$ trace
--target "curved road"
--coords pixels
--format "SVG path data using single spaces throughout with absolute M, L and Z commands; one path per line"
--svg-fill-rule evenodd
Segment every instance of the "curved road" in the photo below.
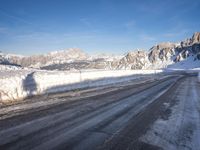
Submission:
M 42 105 L 43 101 L 39 100 L 40 106 L 36 105 L 32 106 L 32 102 L 28 100 L 26 104 L 19 104 L 15 106 L 10 106 L 1 108 L 0 115 L 0 149 L 12 149 L 43 150 L 47 149 L 86 150 L 105 149 L 112 150 L 157 150 L 164 149 L 169 150 L 184 149 L 197 150 L 200 146 L 200 85 L 197 80 L 197 77 L 192 75 L 179 76 L 168 77 L 158 80 L 135 85 L 131 84 L 126 86 L 98 90 L 99 94 L 85 97 L 74 100 L 66 100 L 70 98 L 60 94 L 55 95 L 53 100 L 57 102 L 50 105 Z M 43 97 L 44 100 L 49 97 Z

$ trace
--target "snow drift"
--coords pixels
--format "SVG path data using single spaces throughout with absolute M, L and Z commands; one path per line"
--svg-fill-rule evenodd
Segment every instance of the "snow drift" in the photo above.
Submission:
M 198 80 L 200 83 L 200 71 L 198 74 Z
M 29 96 L 43 94 L 48 93 L 61 92 L 76 89 L 92 87 L 99 86 L 121 82 L 127 81 L 133 79 L 140 78 L 142 74 L 153 74 L 162 72 L 162 70 L 116 70 L 110 71 L 106 70 L 78 71 L 71 72 L 67 71 L 51 71 L 29 70 L 19 70 L 17 71 L 6 71 L 0 72 L 1 76 L 0 77 L 0 102 L 4 103 L 5 102 L 11 102 L 24 99 Z

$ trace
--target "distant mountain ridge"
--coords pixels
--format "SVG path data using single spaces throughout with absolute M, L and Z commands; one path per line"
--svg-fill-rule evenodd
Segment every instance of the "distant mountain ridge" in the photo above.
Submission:
M 79 49 L 73 49 L 73 48 L 66 50 L 51 52 L 47 54 L 43 55 L 25 56 L 12 55 L 0 53 L 0 64 L 4 64 L 19 65 L 23 67 L 31 67 L 44 69 L 51 70 L 57 69 L 58 70 L 83 69 L 159 69 L 169 67 L 175 67 L 184 68 L 185 66 L 190 67 L 200 67 L 200 32 L 195 32 L 192 37 L 182 41 L 178 43 L 174 43 L 166 42 L 158 44 L 149 49 L 149 51 L 140 50 L 129 52 L 124 56 L 105 55 L 105 54 L 101 55 L 91 56 L 87 54 Z M 187 64 L 190 63 L 190 65 Z
M 80 50 L 81 49 L 72 49 L 71 47 L 71 49 L 59 51 L 50 52 L 50 53 L 42 55 L 24 56 L 20 56 L 9 54 L 0 54 L 0 63 L 7 62 L 12 63 L 10 64 L 15 64 L 19 65 L 23 67 L 38 67 L 46 65 L 55 64 L 59 64 L 69 62 L 76 60 L 84 60 L 88 58 L 88 55 Z

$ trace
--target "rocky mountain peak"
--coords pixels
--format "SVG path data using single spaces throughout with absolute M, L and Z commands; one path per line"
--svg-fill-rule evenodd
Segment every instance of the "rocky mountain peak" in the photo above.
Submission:
M 46 55 L 49 56 L 54 57 L 54 59 L 58 57 L 60 58 L 64 58 L 63 57 L 67 59 L 83 59 L 87 58 L 87 54 L 80 49 L 76 48 L 72 48 L 64 50 L 63 50 L 51 52 L 48 54 Z
M 134 69 L 142 69 L 145 65 L 146 63 L 147 65 L 148 61 L 147 57 L 148 53 L 145 51 L 139 50 L 135 50 L 137 51 L 132 51 L 128 53 L 127 54 L 127 55 L 122 58 L 119 62 L 119 64 L 118 68 Z
M 69 49 L 68 54 L 70 57 L 73 57 L 81 59 L 85 59 L 89 56 L 87 54 L 80 49 L 76 48 L 72 48 L 74 49 Z
M 160 43 L 155 46 L 152 47 L 149 51 L 150 51 L 149 54 L 149 61 L 152 63 L 154 63 L 160 60 L 166 60 L 168 59 L 168 55 L 172 55 L 174 53 L 174 49 L 176 46 L 176 44 L 175 43 L 165 42 L 164 43 Z
M 200 32 L 195 32 L 194 35 L 193 35 L 191 40 L 193 44 L 196 43 L 200 43 Z
M 180 44 L 182 48 L 185 47 L 192 46 L 193 44 L 200 43 L 200 32 L 195 32 L 192 37 L 193 38 L 187 38 L 187 39 L 183 41 L 182 40 Z

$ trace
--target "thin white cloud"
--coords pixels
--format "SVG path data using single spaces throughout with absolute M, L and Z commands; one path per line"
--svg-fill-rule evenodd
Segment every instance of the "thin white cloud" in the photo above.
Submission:
M 164 37 L 168 37 L 173 38 L 180 36 L 182 36 L 190 32 L 189 31 L 188 29 L 179 29 L 175 28 L 173 29 L 172 30 L 168 32 L 163 34 Z
M 136 24 L 135 21 L 131 20 L 133 21 L 130 21 L 124 24 L 125 27 L 129 29 L 135 27 Z
M 67 32 L 69 33 L 65 33 L 61 35 L 66 39 L 72 39 L 77 38 L 77 37 L 90 39 L 91 38 L 95 38 L 95 34 L 96 36 L 95 32 Z
M 175 37 L 179 35 L 179 33 L 166 33 L 165 32 L 164 37 Z
M 8 33 L 7 32 L 7 28 L 3 27 L 0 27 L 0 34 Z
M 81 18 L 80 21 L 82 24 L 90 28 L 92 27 L 92 25 L 90 21 L 88 20 L 90 19 L 85 18 Z
M 143 35 L 140 35 L 140 39 L 143 41 L 148 42 L 156 41 L 156 38 L 153 36 L 145 34 L 141 34 Z
M 9 18 L 13 19 L 13 20 L 21 22 L 29 25 L 34 25 L 32 23 L 24 19 L 23 19 L 20 17 L 15 16 L 8 13 L 3 10 L 0 9 L 0 13 Z

